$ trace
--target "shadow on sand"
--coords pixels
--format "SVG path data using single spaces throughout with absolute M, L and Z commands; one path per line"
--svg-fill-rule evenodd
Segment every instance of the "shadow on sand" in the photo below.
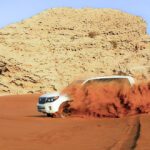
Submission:
M 46 116 L 46 115 L 29 115 L 31 116 L 26 116 L 24 117 L 35 118 L 51 118 Z

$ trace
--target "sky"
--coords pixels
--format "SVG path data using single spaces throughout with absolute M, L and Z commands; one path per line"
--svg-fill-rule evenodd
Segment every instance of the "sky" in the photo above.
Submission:
M 112 8 L 121 10 L 128 13 L 143 17 L 144 19 L 148 24 L 148 32 L 150 35 L 150 0 L 0 0 L 0 28 L 1 28 L 12 23 L 18 22 L 25 19 L 37 14 L 38 13 L 46 9 L 61 7 L 83 8 L 87 7 L 100 8 Z

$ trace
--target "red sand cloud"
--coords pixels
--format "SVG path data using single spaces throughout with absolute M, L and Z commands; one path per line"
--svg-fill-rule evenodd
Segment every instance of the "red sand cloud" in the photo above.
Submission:
M 71 85 L 62 91 L 64 92 L 70 95 L 70 96 L 73 100 L 70 105 L 70 109 L 72 110 L 72 114 L 88 116 L 95 117 L 120 117 L 128 115 L 131 115 L 150 112 L 150 82 L 142 83 L 135 85 L 131 88 L 126 84 L 122 84 L 114 82 L 102 84 L 103 83 L 98 83 L 94 82 L 86 86 L 81 86 L 80 84 L 76 83 L 72 85 Z

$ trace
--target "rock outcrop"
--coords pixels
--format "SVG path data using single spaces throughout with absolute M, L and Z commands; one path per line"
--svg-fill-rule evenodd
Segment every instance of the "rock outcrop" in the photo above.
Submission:
M 0 93 L 10 93 L 14 94 L 19 93 L 26 93 L 41 92 L 55 90 L 60 90 L 67 85 L 73 80 L 78 77 L 90 75 L 99 76 L 105 75 L 120 74 L 130 75 L 140 80 L 150 78 L 150 38 L 146 33 L 146 23 L 142 18 L 125 13 L 118 10 L 106 9 L 82 9 L 60 8 L 58 9 L 50 9 L 19 23 L 13 24 L 0 30 Z

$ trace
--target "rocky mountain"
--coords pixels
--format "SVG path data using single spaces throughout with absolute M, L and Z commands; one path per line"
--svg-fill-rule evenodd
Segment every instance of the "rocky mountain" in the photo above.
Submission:
M 150 36 L 146 34 L 147 28 L 146 22 L 140 17 L 125 13 L 118 10 L 106 9 L 94 9 L 90 8 L 84 9 L 60 8 L 47 10 L 30 18 L 8 26 L 0 30 L 0 94 L 17 94 L 49 91 L 54 90 L 60 90 L 66 86 L 75 79 L 86 76 L 98 76 L 118 74 L 130 75 L 139 80 L 150 79 Z

